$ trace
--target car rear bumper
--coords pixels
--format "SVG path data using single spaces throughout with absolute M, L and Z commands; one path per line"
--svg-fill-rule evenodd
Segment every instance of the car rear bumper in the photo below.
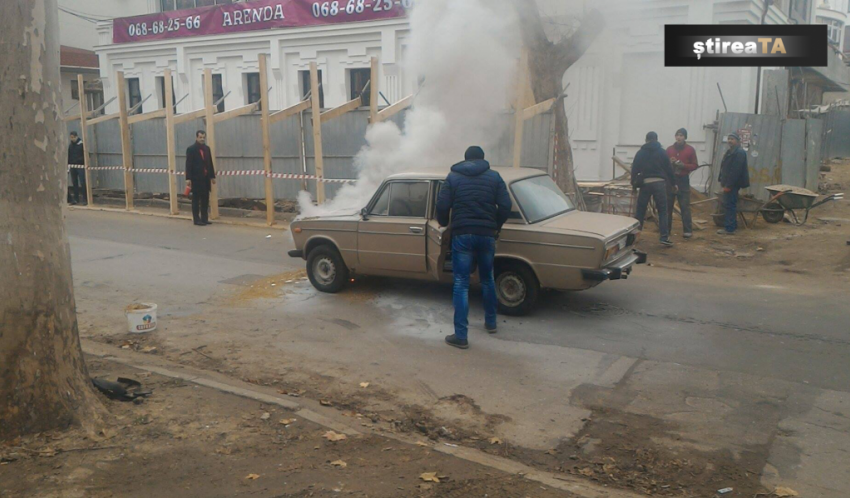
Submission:
M 303 259 L 304 258 L 304 254 L 302 250 L 292 250 L 288 252 L 288 255 L 293 258 L 299 258 Z
M 598 270 L 582 270 L 583 279 L 598 282 L 613 280 L 627 279 L 632 271 L 634 265 L 647 263 L 647 254 L 636 250 L 629 255 L 622 258 L 613 264 Z

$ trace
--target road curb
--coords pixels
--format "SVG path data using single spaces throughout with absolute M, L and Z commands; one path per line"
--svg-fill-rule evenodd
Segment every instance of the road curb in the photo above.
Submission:
M 221 374 L 184 366 L 159 357 L 132 352 L 83 338 L 81 342 L 85 354 L 105 360 L 113 361 L 140 370 L 147 371 L 165 377 L 178 379 L 234 395 L 281 407 L 295 412 L 298 417 L 350 436 L 362 435 L 363 433 L 352 427 L 283 397 L 261 391 L 255 385 L 229 378 Z M 518 462 L 486 453 L 477 449 L 437 442 L 431 448 L 436 451 L 509 474 L 521 475 L 525 478 L 553 488 L 569 492 L 580 498 L 639 498 L 643 496 L 629 491 L 612 489 L 567 475 L 556 475 L 538 470 Z M 416 439 L 402 435 L 375 431 L 376 435 L 411 445 L 418 443 Z

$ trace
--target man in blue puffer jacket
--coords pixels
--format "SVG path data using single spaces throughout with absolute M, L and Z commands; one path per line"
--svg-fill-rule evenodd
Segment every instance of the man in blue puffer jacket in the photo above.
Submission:
M 466 151 L 465 161 L 454 165 L 439 194 L 437 205 L 437 217 L 441 226 L 451 226 L 454 283 L 453 292 L 455 334 L 445 337 L 449 345 L 463 349 L 468 349 L 468 298 L 470 277 L 473 262 L 476 258 L 482 287 L 485 312 L 485 325 L 488 332 L 495 333 L 497 329 L 497 301 L 494 277 L 494 263 L 496 239 L 500 230 L 509 217 L 512 204 L 506 185 L 498 172 L 491 170 L 481 147 L 473 146 Z

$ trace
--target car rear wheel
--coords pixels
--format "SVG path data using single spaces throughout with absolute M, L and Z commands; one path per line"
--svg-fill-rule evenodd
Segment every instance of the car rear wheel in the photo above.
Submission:
M 499 313 L 510 316 L 523 316 L 529 314 L 533 308 L 540 291 L 539 283 L 534 273 L 525 265 L 514 263 L 506 263 L 497 267 L 495 279 Z
M 348 280 L 349 271 L 337 250 L 331 246 L 323 245 L 312 250 L 309 254 L 307 261 L 307 271 L 308 277 L 314 287 L 322 292 L 331 293 L 337 293 L 342 289 Z

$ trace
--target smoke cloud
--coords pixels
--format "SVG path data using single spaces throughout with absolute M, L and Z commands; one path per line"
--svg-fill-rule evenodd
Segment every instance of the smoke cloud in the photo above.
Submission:
M 423 83 L 415 99 L 413 107 L 406 115 L 403 131 L 395 123 L 386 122 L 371 126 L 366 135 L 367 144 L 355 158 L 358 180 L 357 184 L 344 186 L 331 201 L 322 206 L 314 206 L 308 193 L 303 191 L 299 197 L 301 217 L 356 213 L 365 206 L 381 182 L 389 175 L 412 169 L 446 166 L 462 161 L 464 152 L 469 145 L 481 145 L 487 152 L 504 133 L 504 120 L 497 119 L 512 100 L 521 48 L 520 27 L 510 0 L 430 0 L 417 3 L 410 15 L 410 42 L 403 63 L 406 71 L 411 71 Z

